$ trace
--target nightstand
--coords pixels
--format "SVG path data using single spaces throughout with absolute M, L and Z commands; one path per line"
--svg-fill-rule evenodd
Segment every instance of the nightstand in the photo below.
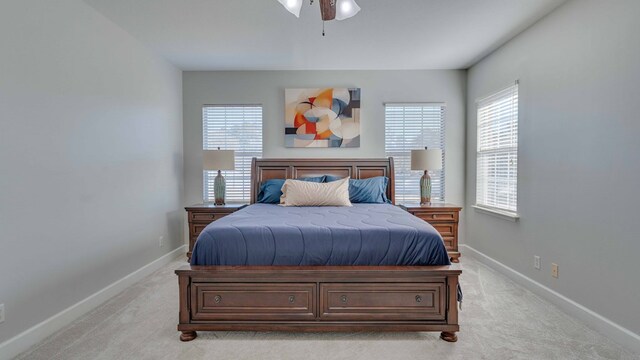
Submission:
M 189 206 L 184 209 L 188 212 L 189 234 L 189 248 L 187 254 L 188 261 L 190 261 L 193 248 L 198 237 L 205 227 L 212 222 L 232 213 L 247 205 L 245 204 L 237 204 L 215 205 L 212 203 L 206 203 Z
M 452 262 L 459 262 L 460 253 L 458 249 L 458 233 L 459 213 L 463 208 L 451 204 L 439 203 L 431 203 L 426 205 L 414 204 L 401 204 L 400 206 L 405 208 L 408 212 L 432 225 L 441 235 L 444 241 L 448 253 Z

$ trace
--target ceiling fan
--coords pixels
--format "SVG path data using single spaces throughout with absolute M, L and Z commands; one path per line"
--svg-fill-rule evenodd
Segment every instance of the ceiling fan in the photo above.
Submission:
M 325 35 L 324 30 L 324 21 L 339 20 L 347 19 L 357 14 L 360 10 L 360 8 L 354 0 L 318 0 L 320 5 L 321 15 L 323 22 L 323 36 Z M 299 18 L 301 10 L 304 0 L 278 0 L 287 10 Z M 310 5 L 313 5 L 314 0 L 310 0 Z

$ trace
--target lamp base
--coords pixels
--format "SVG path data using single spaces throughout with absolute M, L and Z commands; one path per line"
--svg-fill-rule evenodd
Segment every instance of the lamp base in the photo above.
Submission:
M 420 205 L 426 205 L 430 203 L 431 203 L 431 178 L 429 175 L 427 170 L 425 170 L 423 175 L 420 180 L 420 199 L 421 197 Z
M 214 204 L 217 205 L 225 205 L 225 189 L 226 185 L 224 177 L 222 175 L 220 170 L 218 170 L 218 173 L 214 180 Z

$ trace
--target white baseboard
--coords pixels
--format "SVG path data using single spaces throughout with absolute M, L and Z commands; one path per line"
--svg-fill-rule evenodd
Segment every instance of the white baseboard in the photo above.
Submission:
M 479 251 L 467 245 L 460 245 L 463 254 L 472 256 L 488 266 L 505 275 L 517 283 L 561 308 L 562 310 L 586 323 L 590 327 L 623 346 L 629 349 L 640 353 L 640 335 L 633 332 L 555 291 L 532 279 Z
M 111 284 L 77 303 L 6 341 L 0 344 L 0 360 L 8 360 L 27 350 L 31 347 L 105 302 L 124 290 L 178 257 L 183 256 L 186 252 L 186 245 L 183 245 Z

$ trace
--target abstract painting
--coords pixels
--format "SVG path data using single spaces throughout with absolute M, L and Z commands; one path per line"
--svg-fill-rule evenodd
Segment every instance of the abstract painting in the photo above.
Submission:
M 345 148 L 360 147 L 360 88 L 319 88 L 315 89 L 285 89 L 285 146 L 297 148 L 306 147 L 340 147 Z

